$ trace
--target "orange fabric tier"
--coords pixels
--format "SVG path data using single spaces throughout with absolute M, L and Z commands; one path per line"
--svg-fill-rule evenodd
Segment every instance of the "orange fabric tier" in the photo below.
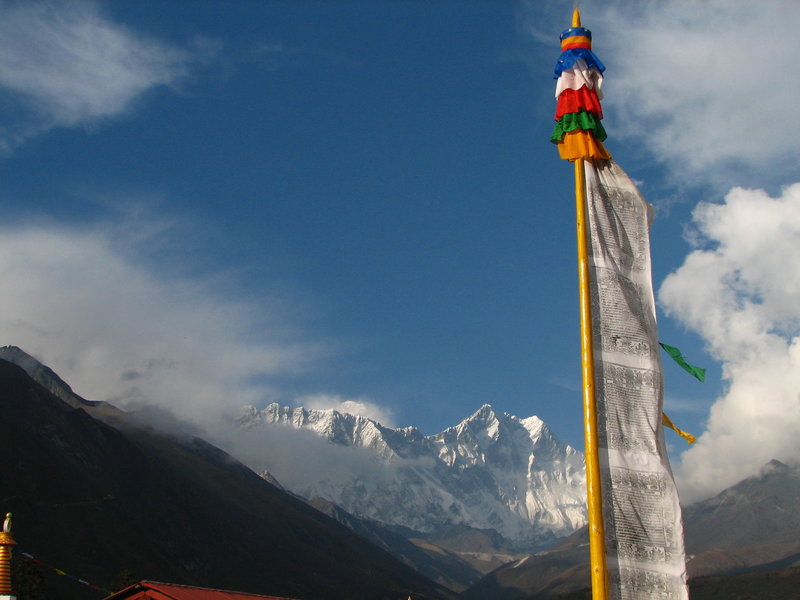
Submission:
M 610 159 L 611 155 L 600 141 L 596 140 L 592 134 L 585 131 L 573 131 L 565 134 L 561 142 L 557 144 L 559 152 L 560 158 L 571 161 L 574 161 L 580 158 L 589 159 Z

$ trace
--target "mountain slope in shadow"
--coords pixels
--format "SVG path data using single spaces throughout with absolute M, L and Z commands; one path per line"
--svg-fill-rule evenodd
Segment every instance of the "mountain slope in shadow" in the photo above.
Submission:
M 170 435 L 122 420 L 115 427 L 89 416 L 85 410 L 68 404 L 31 379 L 20 367 L 0 359 L 0 510 L 14 513 L 13 532 L 20 551 L 29 553 L 46 563 L 105 588 L 122 572 L 135 573 L 137 578 L 251 592 L 284 597 L 324 599 L 361 599 L 452 598 L 452 593 L 430 581 L 313 508 L 273 486 L 222 451 L 197 437 Z M 61 578 L 57 598 L 97 599 L 103 594 Z

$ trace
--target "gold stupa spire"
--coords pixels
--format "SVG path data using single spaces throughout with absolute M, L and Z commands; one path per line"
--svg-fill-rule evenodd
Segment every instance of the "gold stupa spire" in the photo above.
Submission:
M 14 598 L 11 595 L 11 559 L 12 547 L 16 544 L 11 533 L 11 514 L 9 511 L 6 515 L 0 535 L 0 598 Z
M 573 28 L 577 27 L 581 27 L 580 10 L 576 7 L 574 10 L 572 18 L 572 22 L 571 27 Z

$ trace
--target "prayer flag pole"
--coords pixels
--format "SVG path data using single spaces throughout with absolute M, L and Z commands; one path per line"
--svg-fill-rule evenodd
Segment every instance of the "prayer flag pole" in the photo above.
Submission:
M 571 27 L 560 34 L 561 53 L 555 69 L 557 103 L 552 141 L 557 145 L 560 157 L 574 163 L 585 450 L 592 600 L 689 600 L 680 505 L 667 454 L 663 431 L 663 382 L 650 263 L 649 226 L 651 207 L 601 143 L 606 137 L 601 106 L 604 65 L 592 51 L 592 32 L 581 26 L 579 10 L 574 11 Z
M 589 532 L 590 566 L 593 600 L 607 600 L 607 577 L 600 470 L 597 437 L 597 421 L 595 392 L 594 359 L 592 331 L 591 298 L 590 299 L 585 186 L 584 159 L 580 158 L 575 160 L 576 228 L 577 232 L 579 299 L 584 426 L 588 521 Z
M 599 140 L 595 140 L 591 133 L 582 130 L 587 123 L 583 122 L 577 126 L 573 123 L 565 124 L 564 128 L 574 128 L 569 131 L 559 131 L 559 150 L 561 157 L 574 162 L 575 170 L 576 225 L 577 239 L 582 386 L 587 496 L 587 510 L 589 533 L 590 567 L 593 600 L 608 600 L 608 578 L 607 573 L 597 426 L 597 406 L 595 392 L 595 378 L 590 284 L 589 252 L 585 174 L 585 159 L 610 157 Z M 596 125 L 600 128 L 599 119 L 602 114 L 599 103 L 599 85 L 592 87 L 592 98 L 579 97 L 574 100 L 575 105 L 558 111 L 565 121 L 576 116 L 583 118 L 599 113 Z M 573 13 L 571 27 L 561 34 L 562 51 L 578 48 L 591 48 L 591 33 L 581 27 L 580 13 L 577 7 Z M 572 95 L 585 94 L 587 86 L 574 82 L 571 87 L 580 86 Z

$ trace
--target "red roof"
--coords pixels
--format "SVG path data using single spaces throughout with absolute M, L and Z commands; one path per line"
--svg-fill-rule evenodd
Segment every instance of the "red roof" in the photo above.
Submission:
M 156 582 L 148 581 L 141 581 L 106 598 L 104 600 L 228 600 L 288 600 L 275 597 L 247 593 Z

